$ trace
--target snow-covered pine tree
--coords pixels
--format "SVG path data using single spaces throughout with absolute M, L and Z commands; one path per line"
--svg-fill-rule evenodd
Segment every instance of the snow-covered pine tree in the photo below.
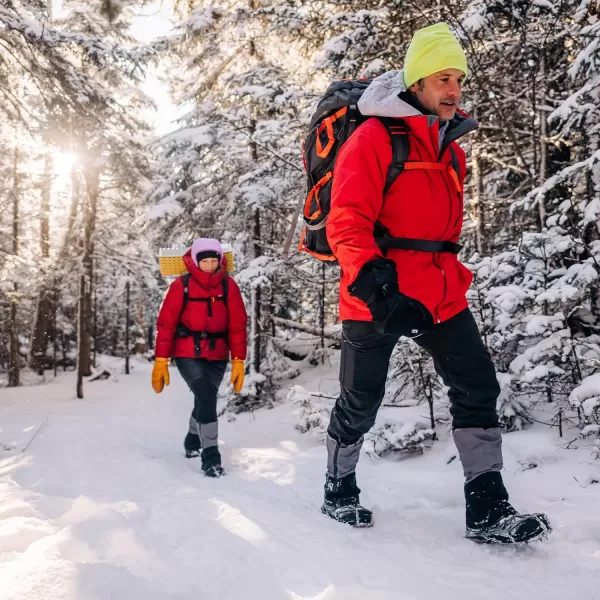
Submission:
M 35 194 L 40 196 L 34 218 L 25 221 L 28 233 L 25 252 L 33 277 L 23 279 L 40 285 L 29 297 L 39 297 L 33 333 L 32 365 L 39 371 L 43 366 L 50 331 L 49 320 L 55 321 L 53 308 L 49 311 L 48 298 L 59 298 L 72 304 L 62 306 L 62 314 L 57 315 L 56 322 L 65 324 L 72 319 L 78 281 L 76 265 L 83 265 L 85 285 L 80 342 L 84 343 L 82 371 L 89 373 L 90 345 L 85 343 L 91 332 L 92 281 L 94 264 L 99 262 L 101 254 L 95 245 L 104 208 L 114 199 L 116 213 L 129 201 L 134 203 L 140 198 L 140 187 L 148 165 L 142 146 L 144 126 L 138 114 L 148 103 L 138 88 L 144 62 L 150 55 L 149 51 L 137 49 L 126 35 L 126 21 L 109 28 L 91 2 L 64 3 L 62 12 L 51 20 L 45 6 L 26 2 L 2 7 L 0 17 L 5 29 L 4 39 L 11 50 L 1 68 L 22 69 L 22 87 L 13 86 L 11 103 L 0 103 L 0 109 L 19 122 L 31 136 L 33 147 L 42 148 L 46 166 L 41 168 L 35 162 L 31 168 L 39 170 L 41 184 Z M 75 161 L 71 186 L 72 206 L 58 216 L 65 203 L 65 181 L 59 186 L 51 185 L 58 174 L 64 175 L 66 156 Z M 28 325 L 20 328 L 29 345 Z M 118 226 L 127 226 L 122 213 Z M 30 162 L 35 161 L 35 152 L 29 152 Z M 55 264 L 54 270 L 47 269 L 45 263 Z M 50 229 L 58 236 L 48 238 Z M 26 206 L 33 208 L 36 202 L 28 202 Z

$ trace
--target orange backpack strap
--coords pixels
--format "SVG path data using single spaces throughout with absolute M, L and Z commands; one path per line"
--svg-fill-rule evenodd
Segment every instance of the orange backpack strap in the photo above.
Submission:
M 453 181 L 458 192 L 462 192 L 462 190 L 457 169 L 453 164 L 449 164 L 430 162 L 411 162 L 405 162 L 404 169 L 407 170 L 426 169 L 431 170 L 448 171 Z M 452 148 L 453 158 L 455 155 Z
M 392 185 L 404 170 L 426 169 L 443 171 L 447 170 L 452 178 L 458 193 L 462 192 L 459 177 L 459 163 L 454 148 L 450 145 L 451 155 L 451 165 L 435 162 L 413 161 L 408 161 L 410 150 L 409 140 L 408 136 L 409 130 L 403 120 L 397 119 L 380 117 L 379 119 L 386 128 L 390 136 L 392 147 L 392 160 L 388 171 L 384 188 L 384 194 L 388 192 Z

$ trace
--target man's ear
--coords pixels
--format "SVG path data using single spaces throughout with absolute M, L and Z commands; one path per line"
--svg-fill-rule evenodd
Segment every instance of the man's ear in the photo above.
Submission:
M 418 90 L 419 91 L 423 91 L 424 87 L 424 81 L 423 79 L 419 79 L 419 80 L 412 84 L 408 89 L 411 93 L 416 94 Z

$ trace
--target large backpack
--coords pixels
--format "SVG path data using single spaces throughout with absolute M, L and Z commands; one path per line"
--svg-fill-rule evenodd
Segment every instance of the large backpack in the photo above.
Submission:
M 324 261 L 336 261 L 327 239 L 326 227 L 331 205 L 331 195 L 335 163 L 340 149 L 360 124 L 366 120 L 357 107 L 358 101 L 372 81 L 367 79 L 337 81 L 330 85 L 318 104 L 302 147 L 304 166 L 307 179 L 307 196 L 298 204 L 284 248 L 284 255 L 288 254 L 295 230 L 300 211 L 304 206 L 303 217 L 304 225 L 298 249 Z M 401 119 L 378 117 L 386 127 L 391 138 L 392 160 L 388 170 L 384 190 L 384 195 L 404 170 L 413 169 L 428 169 L 443 170 L 448 167 L 440 163 L 408 161 L 410 150 L 407 127 Z M 449 252 L 458 254 L 462 246 L 452 242 L 390 237 L 382 225 L 376 222 L 374 234 L 377 244 L 384 249 L 394 248 L 432 252 Z M 460 190 L 458 160 L 451 146 L 453 175 L 458 190 Z

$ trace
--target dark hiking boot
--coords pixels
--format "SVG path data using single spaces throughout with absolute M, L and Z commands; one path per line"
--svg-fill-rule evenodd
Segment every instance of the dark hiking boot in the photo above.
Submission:
M 199 434 L 188 433 L 184 440 L 184 444 L 185 454 L 186 458 L 192 458 L 200 456 L 201 444 Z
M 350 525 L 354 527 L 370 527 L 373 523 L 373 513 L 359 504 L 359 496 L 360 490 L 357 486 L 355 473 L 352 473 L 340 479 L 335 479 L 328 474 L 326 476 L 324 502 L 321 508 L 322 512 L 338 522 Z
M 204 448 L 202 451 L 202 469 L 206 477 L 218 478 L 226 473 L 221 465 L 221 456 L 217 446 L 213 446 L 208 448 Z
M 509 502 L 507 492 L 499 472 L 489 472 L 481 475 L 465 485 L 466 513 L 466 537 L 478 543 L 497 544 L 520 544 L 545 539 L 552 530 L 547 516 L 541 513 L 533 514 L 518 514 Z

